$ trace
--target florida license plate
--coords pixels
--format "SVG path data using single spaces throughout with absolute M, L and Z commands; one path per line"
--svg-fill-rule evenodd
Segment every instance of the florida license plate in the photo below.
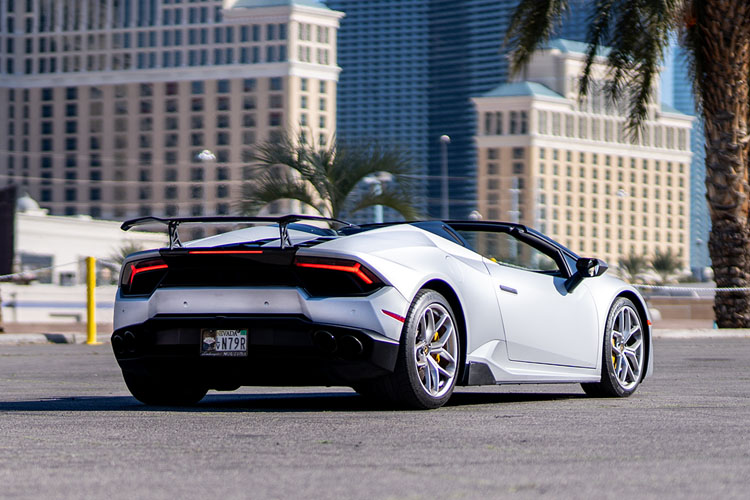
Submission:
M 201 329 L 201 356 L 246 356 L 248 347 L 248 329 L 229 330 Z

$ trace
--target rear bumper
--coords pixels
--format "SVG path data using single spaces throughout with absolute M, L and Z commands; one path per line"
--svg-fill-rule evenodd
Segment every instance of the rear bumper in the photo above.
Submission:
M 158 316 L 143 323 L 116 329 L 111 338 L 116 358 L 123 371 L 150 377 L 179 376 L 199 380 L 214 389 L 233 389 L 243 385 L 349 385 L 361 380 L 377 377 L 393 371 L 399 346 L 397 342 L 372 331 L 313 322 L 300 316 L 195 315 L 191 316 Z M 207 357 L 200 354 L 201 332 L 203 328 L 222 329 L 248 329 L 248 355 L 240 357 Z

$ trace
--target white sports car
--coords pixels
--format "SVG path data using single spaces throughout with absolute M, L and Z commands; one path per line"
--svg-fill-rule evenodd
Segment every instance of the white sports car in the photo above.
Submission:
M 457 385 L 580 382 L 588 395 L 629 397 L 652 369 L 653 358 L 649 312 L 639 292 L 619 279 L 604 274 L 608 265 L 596 258 L 583 258 L 538 232 L 519 224 L 478 221 L 423 221 L 356 226 L 320 217 L 295 215 L 276 218 L 262 217 L 139 218 L 123 223 L 122 229 L 159 222 L 169 227 L 170 247 L 134 253 L 124 261 L 116 300 L 112 346 L 129 390 L 142 403 L 176 405 L 197 403 L 209 389 L 232 390 L 244 385 L 343 385 L 390 404 L 416 408 L 436 408 L 446 403 Z M 256 225 L 181 244 L 177 227 L 185 223 Z M 323 222 L 338 229 L 317 227 Z

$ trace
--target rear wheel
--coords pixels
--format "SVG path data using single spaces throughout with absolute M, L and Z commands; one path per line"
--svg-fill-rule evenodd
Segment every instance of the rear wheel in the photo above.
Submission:
M 393 374 L 362 384 L 356 388 L 365 396 L 375 396 L 396 404 L 419 409 L 431 409 L 440 407 L 446 403 L 452 394 L 458 374 L 458 365 L 460 345 L 454 314 L 446 299 L 440 294 L 432 290 L 421 290 L 412 302 L 403 327 L 396 366 Z
M 615 301 L 610 311 L 604 336 L 601 381 L 597 383 L 586 383 L 582 384 L 584 391 L 591 396 L 604 397 L 627 397 L 634 393 L 641 381 L 645 371 L 646 347 L 647 335 L 644 330 L 642 320 L 633 303 L 628 299 L 621 297 Z
M 196 404 L 206 395 L 208 388 L 200 384 L 186 380 L 182 380 L 175 378 L 166 379 L 154 377 L 150 377 L 123 372 L 123 377 L 130 392 L 137 400 L 147 405 L 170 406 L 188 406 Z

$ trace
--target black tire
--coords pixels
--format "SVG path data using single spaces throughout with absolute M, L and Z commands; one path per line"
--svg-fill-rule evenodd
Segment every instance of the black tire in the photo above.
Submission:
M 646 369 L 648 334 L 643 325 L 643 320 L 632 301 L 621 296 L 613 303 L 608 316 L 604 334 L 602 357 L 601 380 L 596 383 L 582 383 L 581 386 L 587 395 L 595 397 L 628 397 L 634 393 L 641 382 Z M 625 340 L 623 334 L 626 329 L 630 333 Z M 615 345 L 613 350 L 613 341 Z
M 375 398 L 397 406 L 415 409 L 433 409 L 441 407 L 450 399 L 458 376 L 461 344 L 459 338 L 455 316 L 447 300 L 439 293 L 425 288 L 417 293 L 408 311 L 402 331 L 399 350 L 395 368 L 393 373 L 377 379 L 359 383 L 354 389 L 364 396 Z M 424 326 L 420 328 L 420 321 L 428 316 L 445 318 L 444 327 L 429 335 L 432 340 L 428 343 L 420 337 L 419 342 L 425 344 L 424 349 L 417 349 L 419 336 L 425 336 Z M 424 372 L 437 365 L 447 374 L 445 375 L 434 367 L 436 379 Z M 443 353 L 436 353 L 431 349 L 441 343 Z M 423 360 L 420 368 L 418 358 Z M 440 380 L 441 375 L 446 380 Z
M 199 402 L 207 393 L 208 387 L 186 380 L 182 380 L 175 378 L 168 379 L 138 375 L 123 371 L 123 377 L 130 392 L 137 400 L 147 405 L 164 406 L 190 406 Z

